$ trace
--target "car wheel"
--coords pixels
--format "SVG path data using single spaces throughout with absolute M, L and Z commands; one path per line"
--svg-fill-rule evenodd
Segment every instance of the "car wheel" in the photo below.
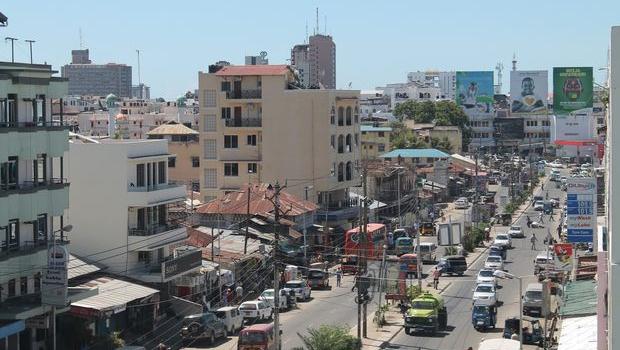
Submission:
M 227 329 L 224 329 L 223 334 L 223 338 L 227 338 L 228 337 L 228 333 L 229 333 Z M 232 334 L 232 330 L 230 333 Z
M 215 343 L 215 333 L 213 332 L 211 332 L 209 339 L 209 341 L 210 345 L 214 345 Z
M 405 327 L 405 333 L 406 335 L 410 335 L 410 328 L 409 327 Z

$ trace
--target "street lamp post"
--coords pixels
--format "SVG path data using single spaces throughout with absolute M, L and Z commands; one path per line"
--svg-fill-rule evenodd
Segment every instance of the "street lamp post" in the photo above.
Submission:
M 518 279 L 519 283 L 519 340 L 520 344 L 519 348 L 522 350 L 523 340 L 523 316 L 522 293 L 522 277 L 517 276 L 504 271 L 499 270 L 495 270 L 493 274 L 496 277 L 502 279 Z

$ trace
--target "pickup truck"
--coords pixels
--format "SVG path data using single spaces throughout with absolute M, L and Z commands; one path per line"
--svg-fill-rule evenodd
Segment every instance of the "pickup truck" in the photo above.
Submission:
M 222 337 L 227 337 L 227 331 L 223 322 L 217 318 L 215 314 L 209 312 L 205 313 L 186 316 L 183 320 L 182 327 L 180 332 L 180 336 L 184 345 L 191 343 L 197 340 L 207 338 L 210 344 L 214 344 L 216 339 Z
M 405 334 L 409 335 L 413 332 L 419 331 L 435 333 L 441 329 L 445 329 L 447 325 L 447 311 L 441 296 L 428 293 L 422 293 L 411 302 L 411 308 L 406 311 L 404 322 Z

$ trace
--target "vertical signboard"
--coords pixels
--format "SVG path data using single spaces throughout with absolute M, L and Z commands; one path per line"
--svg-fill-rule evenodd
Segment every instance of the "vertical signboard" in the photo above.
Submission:
M 569 178 L 567 184 L 567 236 L 568 242 L 574 243 L 579 242 L 593 242 L 594 231 L 596 228 L 596 219 L 597 201 L 596 194 L 597 186 L 595 178 Z
M 456 103 L 466 109 L 475 109 L 481 112 L 490 112 L 492 108 L 494 100 L 493 79 L 493 71 L 457 71 L 456 74 Z
M 510 92 L 512 101 L 511 108 L 512 113 L 534 113 L 547 114 L 547 108 L 548 80 L 548 73 L 545 69 L 538 71 L 510 71 Z
M 571 271 L 573 262 L 573 245 L 570 243 L 557 243 L 553 245 L 554 258 L 554 262 L 555 268 L 560 270 L 567 271 Z
M 44 304 L 58 306 L 66 306 L 68 302 L 68 272 L 69 252 L 65 245 L 53 245 L 48 250 L 48 266 L 44 273 L 42 280 L 42 303 Z
M 593 107 L 593 67 L 553 67 L 553 83 L 554 87 L 553 106 L 554 113 L 557 115 L 567 114 L 584 109 Z

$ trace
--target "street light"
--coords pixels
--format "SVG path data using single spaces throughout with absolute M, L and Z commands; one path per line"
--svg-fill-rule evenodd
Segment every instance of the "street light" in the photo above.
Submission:
M 523 317 L 522 294 L 522 277 L 517 276 L 501 270 L 495 270 L 493 273 L 494 276 L 501 279 L 518 279 L 519 283 L 519 340 L 520 344 L 519 349 L 522 350 L 523 340 Z

